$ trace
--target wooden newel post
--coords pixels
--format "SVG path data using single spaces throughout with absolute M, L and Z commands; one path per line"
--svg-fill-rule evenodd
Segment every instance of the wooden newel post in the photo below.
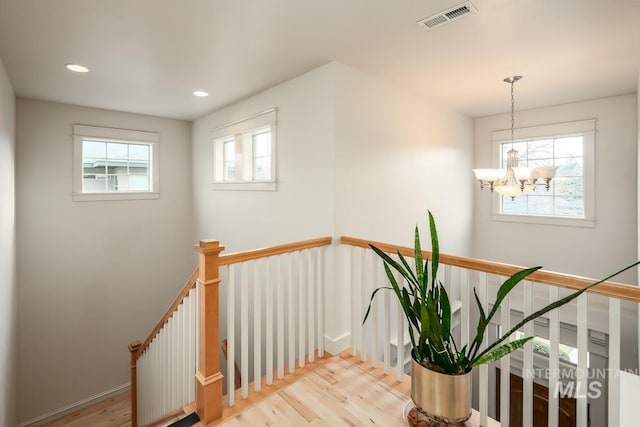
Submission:
M 220 356 L 219 351 L 219 253 L 225 248 L 216 240 L 201 240 L 195 248 L 199 253 L 198 267 L 199 271 L 197 281 L 199 304 L 198 310 L 199 324 L 199 364 L 196 379 L 197 386 L 196 393 L 196 411 L 201 421 L 205 425 L 222 416 L 222 384 L 223 376 L 220 372 L 219 367 Z
M 130 352 L 131 359 L 130 363 L 131 377 L 131 425 L 133 427 L 137 427 L 137 365 L 138 351 L 141 346 L 141 341 L 134 341 L 129 344 L 128 348 Z

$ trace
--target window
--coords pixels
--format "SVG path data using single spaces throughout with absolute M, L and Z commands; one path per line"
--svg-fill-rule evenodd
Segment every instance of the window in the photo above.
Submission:
M 558 345 L 558 356 L 559 360 L 566 363 L 570 363 L 574 365 L 578 365 L 578 349 L 574 347 L 560 343 Z M 531 341 L 532 343 L 533 351 L 539 354 L 545 355 L 549 355 L 550 353 L 551 344 L 549 340 L 535 335 Z M 515 339 L 522 339 L 526 337 L 523 331 L 515 331 Z M 589 354 L 587 352 L 587 358 L 589 358 Z
M 159 138 L 157 133 L 135 131 L 79 125 L 74 125 L 74 201 L 141 199 L 158 198 L 158 188 L 157 165 L 158 155 L 157 143 Z
M 505 131 L 494 132 L 493 137 L 497 147 L 498 164 L 506 168 L 507 153 L 512 147 L 518 151 L 519 165 L 532 167 L 547 165 L 559 166 L 551 183 L 548 192 L 544 185 L 539 185 L 528 194 L 514 198 L 502 196 L 497 197 L 494 206 L 494 219 L 508 221 L 539 223 L 561 225 L 594 226 L 593 196 L 594 186 L 594 174 L 593 169 L 595 120 L 584 121 L 517 129 L 513 142 L 503 140 Z
M 214 131 L 213 148 L 213 184 L 215 189 L 232 190 L 276 190 L 275 147 L 275 136 L 276 112 L 275 108 L 263 113 L 219 127 Z

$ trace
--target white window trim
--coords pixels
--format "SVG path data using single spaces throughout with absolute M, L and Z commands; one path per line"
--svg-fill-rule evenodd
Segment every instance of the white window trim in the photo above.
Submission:
M 104 201 L 127 200 L 146 200 L 159 198 L 159 133 L 150 132 L 83 125 L 73 125 L 73 172 L 73 190 L 72 197 L 73 201 Z M 149 145 L 151 156 L 150 163 L 151 191 L 141 191 L 98 193 L 87 193 L 83 192 L 82 178 L 83 174 L 82 161 L 82 151 L 83 141 L 86 137 L 96 141 L 131 143 L 141 143 Z
M 548 216 L 524 215 L 501 213 L 499 211 L 500 196 L 492 198 L 492 220 L 499 221 L 563 226 L 586 227 L 594 228 L 596 224 L 595 211 L 595 145 L 596 119 L 584 120 L 537 126 L 514 128 L 514 142 L 526 141 L 534 139 L 555 138 L 573 136 L 583 136 L 583 162 L 584 167 L 583 174 L 583 186 L 585 218 L 567 218 Z M 493 167 L 500 168 L 500 144 L 511 141 L 511 129 L 494 131 L 491 134 L 491 154 Z
M 218 127 L 213 130 L 212 139 L 213 172 L 212 179 L 211 188 L 215 190 L 248 191 L 277 191 L 277 166 L 276 162 L 277 152 L 277 108 L 274 107 L 262 112 Z M 251 156 L 253 152 L 251 142 L 243 141 L 242 135 L 255 130 L 266 127 L 270 127 L 271 135 L 271 179 L 267 180 L 242 180 L 241 174 L 246 173 L 245 169 L 250 164 L 241 158 L 237 159 L 236 176 L 241 178 L 235 181 L 220 181 L 218 175 L 223 171 L 218 171 L 217 167 L 222 164 L 222 150 L 216 148 L 216 141 L 232 135 L 236 135 L 236 142 L 243 145 L 242 152 L 242 156 Z

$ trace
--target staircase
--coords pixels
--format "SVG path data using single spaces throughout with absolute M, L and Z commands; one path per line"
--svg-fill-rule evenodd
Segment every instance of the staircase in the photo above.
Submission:
M 324 328 L 326 317 L 333 313 L 332 301 L 337 297 L 350 299 L 349 352 L 374 368 L 380 365 L 385 375 L 394 375 L 396 381 L 404 382 L 409 354 L 406 322 L 392 295 L 382 295 L 374 303 L 371 320 L 363 326 L 362 321 L 372 290 L 385 283 L 385 274 L 381 264 L 369 248 L 371 242 L 388 253 L 412 256 L 413 249 L 343 236 L 339 245 L 331 246 L 332 238 L 326 237 L 239 253 L 221 254 L 224 248 L 216 241 L 202 241 L 197 245 L 198 267 L 156 327 L 145 341 L 131 343 L 132 404 L 133 426 L 159 425 L 188 411 L 196 412 L 204 426 L 245 408 L 251 403 L 326 360 Z M 523 333 L 540 335 L 550 340 L 549 355 L 541 357 L 530 345 L 495 364 L 478 368 L 474 404 L 482 424 L 497 413 L 510 413 L 509 375 L 495 376 L 495 366 L 503 372 L 535 372 L 542 357 L 548 377 L 543 379 L 549 390 L 548 426 L 558 426 L 558 398 L 553 394 L 562 381 L 558 345 L 570 341 L 578 350 L 578 363 L 571 368 L 580 375 L 588 376 L 587 354 L 593 353 L 593 337 L 603 337 L 603 369 L 613 373 L 632 366 L 623 366 L 621 360 L 621 327 L 640 301 L 640 287 L 607 282 L 578 298 L 577 303 L 560 312 L 553 312 L 539 324 L 526 326 Z M 440 254 L 442 280 L 453 302 L 454 333 L 460 345 L 467 343 L 475 325 L 474 286 L 485 311 L 491 307 L 499 283 L 522 267 Z M 505 300 L 493 326 L 494 331 L 504 330 L 546 303 L 590 284 L 594 280 L 540 270 Z M 612 375 L 603 380 L 604 398 L 598 401 L 586 395 L 577 396 L 577 426 L 586 427 L 591 413 L 592 425 L 619 426 L 619 376 Z M 533 427 L 533 385 L 542 379 L 524 375 L 521 407 L 524 426 Z M 343 295 L 327 295 L 325 289 L 326 278 L 347 277 Z M 220 358 L 221 340 L 227 340 L 227 359 Z M 238 390 L 233 379 L 237 363 L 239 371 Z M 499 382 L 499 399 L 493 399 Z M 334 268 L 346 268 L 336 275 Z

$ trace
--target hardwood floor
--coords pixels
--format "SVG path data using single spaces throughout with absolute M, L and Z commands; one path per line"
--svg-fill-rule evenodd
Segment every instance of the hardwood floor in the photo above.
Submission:
M 217 425 L 226 427 L 255 426 L 355 426 L 374 425 L 391 427 L 404 425 L 402 417 L 402 408 L 409 398 L 410 388 L 409 380 L 402 383 L 390 377 L 381 382 L 381 372 L 363 366 L 358 359 L 334 357 L 298 380 L 243 411 Z
M 272 387 L 264 387 L 260 393 L 251 393 L 248 400 L 238 399 L 235 407 L 225 408 L 222 419 L 208 426 L 241 427 L 269 426 L 273 427 L 314 426 L 371 426 L 398 427 L 405 426 L 401 411 L 410 397 L 410 378 L 406 376 L 403 382 L 397 382 L 395 372 L 386 376 L 381 367 L 374 368 L 368 363 L 361 362 L 359 356 L 353 357 L 344 353 L 338 356 L 319 359 L 281 380 L 276 381 Z M 46 427 L 75 426 L 118 427 L 130 425 L 130 395 L 125 393 L 50 423 Z M 500 426 L 491 421 L 489 426 Z M 203 427 L 199 422 L 195 427 Z M 478 417 L 474 410 L 474 418 Z
M 74 427 L 127 427 L 131 425 L 130 397 L 130 393 L 126 392 L 113 397 L 58 419 L 42 425 L 42 427 L 59 427 L 63 426 Z

